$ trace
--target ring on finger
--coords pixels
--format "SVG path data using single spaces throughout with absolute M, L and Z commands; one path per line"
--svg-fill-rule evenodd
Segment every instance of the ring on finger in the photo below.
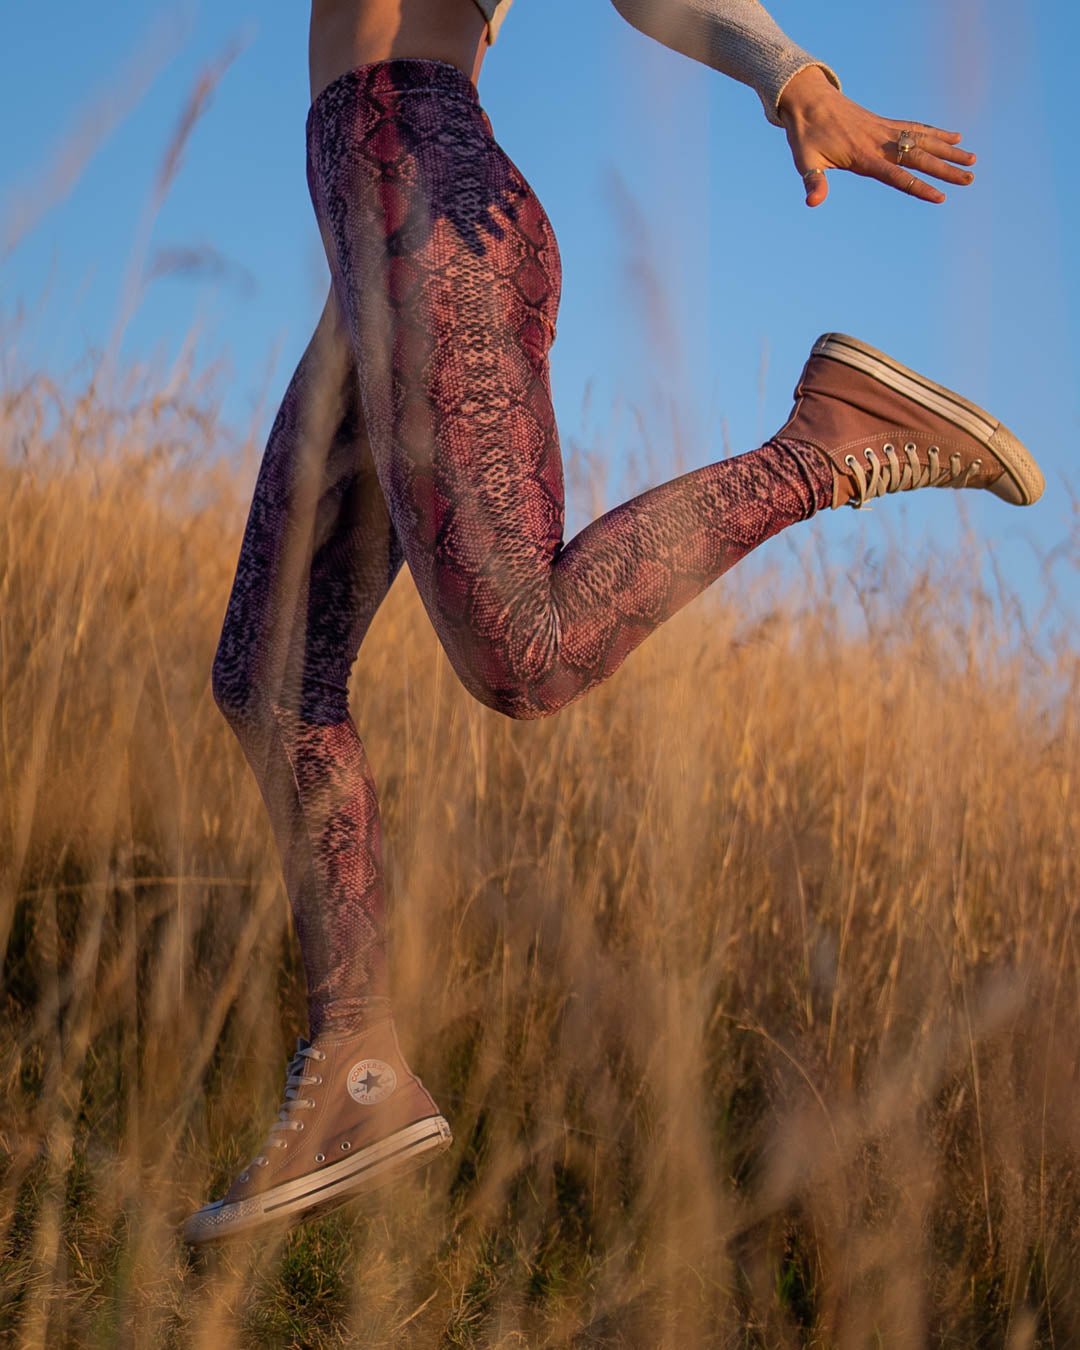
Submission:
M 896 158 L 897 165 L 902 163 L 903 156 L 915 148 L 917 143 L 915 136 L 910 130 L 906 128 L 900 131 L 897 141 Z
M 905 190 L 910 192 L 913 187 L 917 181 L 915 176 L 911 175 L 908 183 L 905 188 Z
M 803 181 L 807 183 L 809 179 L 816 175 L 820 175 L 824 176 L 825 170 L 821 168 L 810 168 L 802 174 Z

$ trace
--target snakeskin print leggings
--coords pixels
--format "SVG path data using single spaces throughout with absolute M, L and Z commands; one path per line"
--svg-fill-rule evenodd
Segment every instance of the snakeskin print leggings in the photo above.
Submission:
M 450 62 L 394 57 L 347 71 L 317 94 L 307 117 L 307 180 L 333 278 L 327 308 L 287 390 L 264 451 L 212 674 L 213 695 L 244 749 L 271 817 L 305 966 L 311 1034 L 352 1032 L 389 1010 L 377 791 L 346 700 L 350 669 L 373 616 L 404 561 L 454 670 L 477 700 L 515 719 L 555 713 L 608 677 L 651 632 L 759 543 L 831 502 L 831 471 L 817 451 L 780 441 L 688 473 L 614 508 L 565 543 L 561 452 L 548 379 L 562 268 L 552 225 L 526 180 L 497 142 L 472 80 Z

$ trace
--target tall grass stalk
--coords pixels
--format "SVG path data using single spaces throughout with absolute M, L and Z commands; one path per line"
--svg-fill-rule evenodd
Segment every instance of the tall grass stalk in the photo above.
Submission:
M 211 695 L 210 672 L 261 446 L 230 460 L 187 350 L 165 382 L 68 392 L 41 373 L 0 388 L 0 1026 L 0 1327 L 14 1345 L 638 1347 L 1048 1345 L 1080 1344 L 1078 851 L 1080 655 L 1072 642 L 1036 645 L 980 544 L 914 569 L 890 545 L 875 570 L 843 566 L 811 524 L 782 536 L 799 554 L 797 587 L 778 543 L 741 565 L 637 650 L 615 677 L 554 719 L 515 724 L 471 701 L 455 680 L 405 573 L 380 611 L 353 672 L 351 706 L 381 788 L 398 1018 L 407 1054 L 454 1125 L 454 1150 L 425 1173 L 293 1233 L 193 1256 L 179 1243 L 177 1224 L 250 1158 L 279 1104 L 284 1060 L 303 1025 L 303 981 L 275 846 L 254 780 Z M 174 149 L 203 105 L 192 100 Z M 592 516 L 588 479 L 571 473 Z
M 612 680 L 552 720 L 518 725 L 472 702 L 456 682 L 406 575 L 394 587 L 353 669 L 352 708 L 380 782 L 393 913 L 393 964 L 406 1049 L 455 1125 L 455 1150 L 422 1178 L 287 1236 L 192 1260 L 179 1243 L 175 1224 L 245 1160 L 274 1115 L 291 1038 L 303 1025 L 303 985 L 276 853 L 253 778 L 210 694 L 209 673 L 248 500 L 245 474 L 212 456 L 215 423 L 168 395 L 117 415 L 86 394 L 68 403 L 34 382 L 4 395 L 0 587 L 0 928 L 4 941 L 2 1318 L 17 1343 L 477 1345 L 783 1345 L 1070 1344 L 1080 1333 L 1076 1288 L 1078 1079 L 1076 787 L 1080 770 L 1075 649 L 1038 657 L 1004 620 L 1001 599 L 978 589 L 944 602 L 929 573 L 865 594 L 853 620 L 851 585 L 805 532 L 799 589 L 770 562 L 733 571 L 633 655 Z

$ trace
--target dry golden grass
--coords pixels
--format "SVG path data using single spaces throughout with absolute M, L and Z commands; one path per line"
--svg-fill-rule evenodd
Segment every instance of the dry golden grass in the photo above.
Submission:
M 803 526 L 807 585 L 798 592 L 768 568 L 742 565 L 648 641 L 610 682 L 552 720 L 515 724 L 471 701 L 456 682 L 405 575 L 380 613 L 354 672 L 352 707 L 381 788 L 393 916 L 393 961 L 405 1049 L 455 1126 L 454 1151 L 417 1178 L 286 1236 L 191 1258 L 175 1225 L 249 1157 L 278 1104 L 285 1058 L 302 1023 L 303 985 L 276 853 L 254 780 L 210 693 L 209 673 L 245 518 L 254 464 L 213 463 L 214 420 L 166 390 L 126 400 L 134 411 L 110 415 L 90 390 L 71 402 L 39 380 L 3 393 L 0 540 L 0 920 L 4 938 L 1 1319 L 13 1344 L 481 1346 L 1065 1346 L 1080 1343 L 1076 1255 L 1080 1234 L 1076 796 L 1080 773 L 1076 649 L 1040 658 L 1019 640 L 998 595 L 905 581 L 889 560 L 861 591 L 815 561 L 816 531 Z

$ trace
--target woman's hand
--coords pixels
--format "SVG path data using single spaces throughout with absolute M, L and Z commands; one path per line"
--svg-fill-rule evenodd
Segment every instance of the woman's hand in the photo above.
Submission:
M 971 172 L 955 166 L 974 164 L 976 155 L 957 146 L 962 134 L 917 122 L 892 120 L 872 113 L 839 92 L 820 68 L 815 66 L 799 71 L 785 86 L 777 111 L 786 132 L 796 167 L 803 177 L 807 206 L 819 206 L 829 194 L 826 173 L 811 170 L 843 169 L 874 178 L 922 200 L 939 204 L 946 199 L 945 194 L 914 174 L 916 170 L 947 182 L 966 186 L 975 178 Z M 905 129 L 911 132 L 915 143 L 897 164 L 898 136 Z

